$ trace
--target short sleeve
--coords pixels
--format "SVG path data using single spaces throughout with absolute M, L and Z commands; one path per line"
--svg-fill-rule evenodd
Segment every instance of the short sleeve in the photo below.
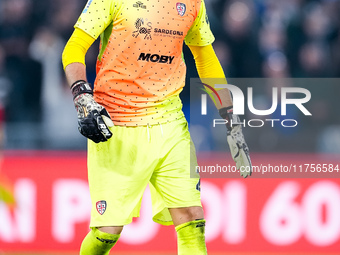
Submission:
M 215 38 L 211 31 L 205 5 L 204 0 L 202 0 L 199 12 L 185 39 L 185 43 L 188 45 L 197 46 L 206 46 L 211 44 L 214 42 Z
M 113 0 L 88 0 L 88 1 L 82 13 L 79 18 L 74 27 L 82 30 L 88 34 L 95 39 L 112 23 L 115 13 L 117 9 L 117 3 Z

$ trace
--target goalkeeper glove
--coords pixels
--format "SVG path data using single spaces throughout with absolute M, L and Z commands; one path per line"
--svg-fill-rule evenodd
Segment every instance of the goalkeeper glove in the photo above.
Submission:
M 240 170 L 241 176 L 245 178 L 251 175 L 252 171 L 252 166 L 249 154 L 249 149 L 245 141 L 242 131 L 242 129 L 239 117 L 233 113 L 233 107 L 227 107 L 219 110 L 220 115 L 223 119 L 227 120 L 227 139 L 230 149 L 232 157 L 236 164 L 237 169 Z
M 78 129 L 81 134 L 96 143 L 108 141 L 107 140 L 112 137 L 112 134 L 108 127 L 113 127 L 114 125 L 106 109 L 101 105 L 96 102 L 93 97 L 93 92 L 91 88 L 90 84 L 82 80 L 76 82 L 71 86 L 71 90 L 73 95 L 73 100 L 77 111 L 78 119 Z

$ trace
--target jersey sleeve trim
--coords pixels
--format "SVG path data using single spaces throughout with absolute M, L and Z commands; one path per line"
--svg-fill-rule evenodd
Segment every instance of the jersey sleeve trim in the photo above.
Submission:
M 204 0 L 201 0 L 201 2 L 199 12 L 194 22 L 189 30 L 187 35 L 185 39 L 185 43 L 188 45 L 199 46 L 206 46 L 211 44 L 214 42 L 215 38 L 210 28 L 210 25 L 205 6 Z
M 113 0 L 105 0 L 107 1 L 99 0 L 89 0 L 87 4 L 79 18 L 74 27 L 82 30 L 91 36 L 92 38 L 97 39 L 105 30 L 109 26 L 116 15 L 117 11 L 119 8 L 117 3 Z

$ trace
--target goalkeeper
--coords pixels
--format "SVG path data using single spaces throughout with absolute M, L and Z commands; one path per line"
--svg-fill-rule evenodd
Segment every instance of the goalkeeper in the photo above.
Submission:
M 186 67 L 182 55 L 183 41 L 187 44 L 193 53 L 200 78 L 224 78 L 224 74 L 212 47 L 214 37 L 210 29 L 203 0 L 168 1 L 150 0 L 141 2 L 112 0 L 89 0 L 77 22 L 74 31 L 63 52 L 63 63 L 67 79 L 71 87 L 78 116 L 79 131 L 88 139 L 88 175 L 92 204 L 90 231 L 83 241 L 80 250 L 81 255 L 107 254 L 117 241 L 124 226 L 132 222 L 132 217 L 138 217 L 142 195 L 147 185 L 150 184 L 152 202 L 153 220 L 164 225 L 175 225 L 178 239 L 178 254 L 198 255 L 207 254 L 204 235 L 205 223 L 200 197 L 199 184 L 199 176 L 190 179 L 190 157 L 196 159 L 179 96 L 185 82 Z M 240 126 L 228 126 L 228 141 L 238 167 L 250 165 L 248 149 L 244 141 Z M 97 74 L 93 91 L 86 78 L 85 55 L 88 49 L 100 35 L 101 44 L 97 64 Z M 220 89 L 219 94 L 223 99 L 217 107 L 223 117 L 229 120 L 238 118 L 232 113 L 232 103 L 229 91 Z M 245 177 L 251 172 L 245 172 L 241 174 Z

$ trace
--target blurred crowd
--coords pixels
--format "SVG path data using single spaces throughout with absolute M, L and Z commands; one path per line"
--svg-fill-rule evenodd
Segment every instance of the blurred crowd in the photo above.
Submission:
M 2 95 L 1 101 L 6 121 L 5 140 L 6 147 L 27 149 L 34 148 L 73 147 L 82 139 L 78 135 L 75 112 L 72 103 L 72 98 L 64 77 L 61 62 L 61 55 L 65 44 L 73 30 L 73 26 L 81 11 L 85 1 L 73 0 L 46 0 L 42 1 L 36 0 L 0 0 L 0 75 L 1 79 L 0 88 Z
M 305 0 L 287 0 L 283 1 L 271 0 L 242 0 L 234 1 L 212 0 L 210 4 L 214 13 L 211 20 L 217 40 L 215 47 L 229 77 L 340 77 L 340 1 L 334 0 L 311 1 Z
M 77 132 L 76 114 L 73 108 L 72 99 L 64 77 L 61 62 L 61 53 L 66 42 L 73 31 L 73 27 L 87 0 L 0 0 L 0 121 L 6 119 L 5 142 L 7 148 L 27 148 L 32 149 L 51 148 L 76 149 L 84 147 L 85 141 Z M 296 77 L 317 77 L 321 78 L 340 77 L 340 0 L 321 0 L 317 1 L 303 0 L 205 0 L 212 30 L 216 38 L 214 48 L 228 77 L 266 77 L 273 78 Z M 88 81 L 93 82 L 95 75 L 95 65 L 98 41 L 87 54 Z M 193 59 L 187 59 L 189 77 L 197 77 L 193 67 Z M 332 107 L 327 97 L 320 104 L 326 111 Z M 182 95 L 183 99 L 189 99 L 188 88 Z M 337 91 L 340 96 L 340 89 L 329 95 L 335 98 Z M 189 54 L 186 47 L 184 53 Z

